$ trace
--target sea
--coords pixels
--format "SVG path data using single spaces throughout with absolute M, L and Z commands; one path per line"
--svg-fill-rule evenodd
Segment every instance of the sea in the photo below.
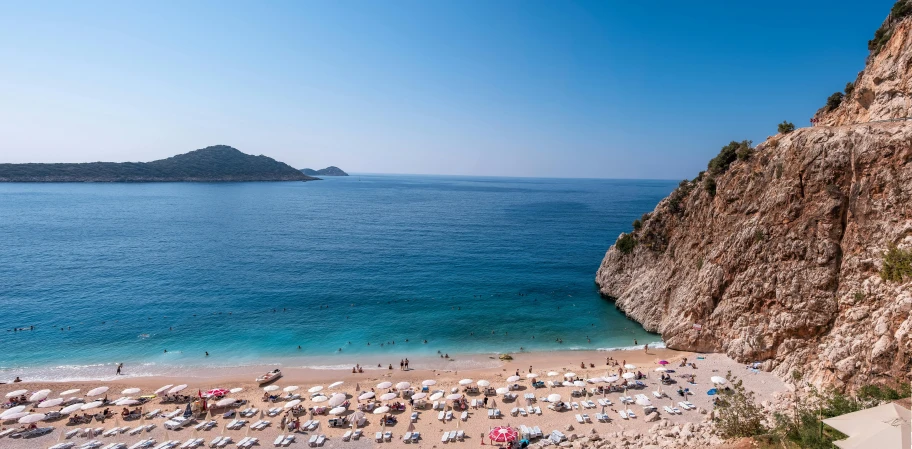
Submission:
M 126 375 L 149 376 L 203 368 L 269 365 L 347 369 L 356 364 L 394 363 L 404 357 L 430 358 L 525 352 L 614 349 L 661 343 L 661 336 L 647 332 L 599 295 L 593 279 L 603 256 L 616 237 L 676 187 L 675 180 L 552 179 L 361 174 L 312 182 L 211 183 L 0 183 L 0 380 L 86 380 L 111 378 L 116 364 L 124 363 Z

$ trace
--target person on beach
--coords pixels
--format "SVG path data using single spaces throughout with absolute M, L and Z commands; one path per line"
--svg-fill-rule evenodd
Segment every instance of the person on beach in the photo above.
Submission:
M 17 376 L 14 380 L 13 382 L 16 383 L 22 382 L 22 380 Z
M 409 370 L 409 360 L 407 357 L 405 360 L 405 369 L 408 370 Z
M 648 343 L 644 345 L 644 352 L 647 353 L 648 353 Z

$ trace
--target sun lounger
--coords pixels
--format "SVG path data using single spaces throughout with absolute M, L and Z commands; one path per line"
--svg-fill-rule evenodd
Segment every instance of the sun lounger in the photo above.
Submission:
M 75 446 L 75 443 L 71 442 L 62 442 L 64 443 L 59 443 L 52 446 L 48 449 L 70 449 Z
M 540 407 L 536 406 L 534 410 L 536 415 L 541 415 L 542 413 L 542 411 Z
M 353 434 L 352 437 L 353 439 L 357 440 L 361 437 L 362 433 L 362 430 L 360 429 L 356 429 Z
M 213 448 L 216 447 L 224 437 L 220 436 L 216 437 L 210 442 L 209 447 Z
M 463 411 L 461 414 L 461 420 L 463 421 L 467 421 L 468 417 L 468 413 L 467 411 Z
M 295 440 L 295 435 L 287 435 L 284 440 L 283 439 L 282 445 L 286 447 L 291 445 Z
M 310 425 L 307 429 L 309 431 L 313 431 L 317 429 L 320 425 L 320 421 L 318 420 L 313 420 Z
M 443 421 L 445 417 L 445 413 L 444 411 L 440 411 L 438 414 L 437 419 L 441 421 Z
M 145 428 L 145 426 L 143 425 L 139 425 L 141 426 L 138 426 L 129 431 L 129 435 L 136 435 L 143 431 Z
M 581 415 L 580 414 L 576 414 L 575 417 L 578 423 L 583 424 L 581 423 L 585 423 L 584 422 Z
M 444 431 L 441 438 L 441 442 L 443 443 L 447 443 L 449 439 L 449 435 L 447 431 Z
M 416 431 L 414 432 L 412 432 L 411 441 L 416 444 L 418 443 L 420 436 L 420 432 Z
M 452 420 L 453 416 L 453 415 L 452 411 L 447 411 L 445 417 L 445 421 L 449 421 Z
M 551 432 L 550 439 L 554 444 L 560 444 L 565 438 L 565 436 L 559 431 L 555 430 Z
M 630 409 L 627 409 L 627 413 L 630 418 L 635 418 L 637 417 L 635 413 Z
M 682 414 L 681 410 L 679 408 L 672 406 L 671 408 L 673 413 L 678 414 Z
M 342 437 L 342 441 L 350 441 L 352 435 L 352 431 L 350 430 L 349 430 L 345 432 L 345 433 Z
M 418 418 L 418 412 L 413 412 L 411 415 L 411 422 L 416 422 Z
M 325 442 L 326 438 L 325 435 L 320 434 L 317 439 L 317 441 L 316 443 L 318 447 L 322 447 Z
M 543 433 L 539 426 L 534 426 L 532 429 L 534 430 L 535 436 L 536 438 L 540 438 L 543 437 Z
M 591 423 L 591 419 L 589 415 L 587 414 L 582 414 L 583 421 L 587 423 Z
M 232 442 L 232 438 L 229 436 L 225 436 L 227 437 L 223 437 L 221 441 L 219 442 L 217 447 L 225 447 Z
M 493 419 L 494 417 L 494 409 L 488 409 L 488 417 L 489 419 Z
M 439 403 L 438 401 L 434 401 L 432 407 L 433 410 L 437 410 L 439 407 Z
M 620 409 L 622 410 L 618 410 L 618 413 L 622 419 L 626 420 L 629 418 L 627 413 L 626 410 Z
M 390 431 L 386 431 L 384 434 L 384 440 L 388 442 L 390 442 L 392 439 L 392 432 Z
M 658 391 L 653 391 L 652 393 L 654 397 L 658 398 L 662 398 L 664 395 L 664 394 Z
M 315 447 L 317 442 L 318 436 L 316 435 L 311 435 L 310 440 L 309 438 L 308 445 L 311 447 Z
M 494 417 L 499 419 L 500 418 L 502 417 L 501 412 L 499 409 L 495 408 L 494 411 Z
M 279 434 L 274 441 L 274 446 L 279 447 L 284 440 L 285 436 L 284 434 L 283 434 Z
M 464 439 L 465 435 L 463 430 L 457 430 L 456 433 L 456 438 L 460 441 L 464 441 Z
M 382 432 L 377 431 L 375 435 L 375 441 L 378 443 L 382 443 L 383 437 L 383 436 Z

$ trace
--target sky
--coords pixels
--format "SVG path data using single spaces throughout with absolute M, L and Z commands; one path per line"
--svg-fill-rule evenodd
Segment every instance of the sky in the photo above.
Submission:
M 496 0 L 420 1 L 292 1 L 18 2 L 0 0 L 0 162 L 150 161 L 221 143 L 251 154 L 264 154 L 298 168 L 336 165 L 349 172 L 541 177 L 672 179 L 693 178 L 728 141 L 750 139 L 757 143 L 776 132 L 776 125 L 786 119 L 802 128 L 830 94 L 843 89 L 865 65 L 866 44 L 889 11 L 893 0 L 807 2 L 789 1 L 737 2 L 718 0 L 686 2 Z

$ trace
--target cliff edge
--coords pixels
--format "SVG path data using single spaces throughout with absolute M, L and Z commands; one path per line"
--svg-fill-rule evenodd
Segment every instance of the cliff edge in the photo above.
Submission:
M 885 21 L 890 35 L 881 38 L 849 94 L 817 111 L 818 126 L 779 134 L 751 149 L 749 142 L 731 144 L 695 179 L 685 182 L 609 249 L 595 277 L 601 293 L 648 330 L 661 333 L 669 348 L 724 353 L 742 362 L 761 362 L 764 368 L 786 377 L 796 370 L 818 385 L 854 386 L 864 383 L 910 380 L 912 367 L 912 274 L 908 271 L 912 262 L 912 121 L 869 122 L 906 116 L 912 67 L 912 17 Z

